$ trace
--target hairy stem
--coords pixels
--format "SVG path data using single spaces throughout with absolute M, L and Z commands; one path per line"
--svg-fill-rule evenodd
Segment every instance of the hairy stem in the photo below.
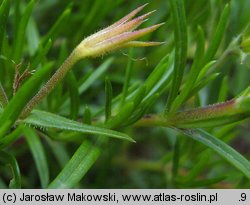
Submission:
M 147 127 L 150 126 L 177 127 L 182 128 L 207 127 L 218 126 L 242 120 L 246 118 L 250 117 L 250 111 L 247 109 L 242 109 L 239 105 L 241 100 L 233 99 L 224 103 L 220 103 L 201 108 L 191 109 L 186 111 L 182 111 L 168 115 L 160 114 L 147 115 L 134 124 L 137 126 Z
M 38 92 L 29 102 L 25 107 L 20 116 L 22 118 L 26 117 L 39 102 L 52 91 L 57 84 L 59 82 L 63 79 L 66 74 L 79 59 L 79 57 L 77 54 L 76 50 L 74 50 L 70 55 L 64 62 L 61 66 L 47 82 Z

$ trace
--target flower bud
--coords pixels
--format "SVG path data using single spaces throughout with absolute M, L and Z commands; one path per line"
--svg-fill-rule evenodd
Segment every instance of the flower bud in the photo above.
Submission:
M 136 18 L 132 19 L 137 13 L 143 9 L 147 5 L 142 5 L 144 6 L 139 7 L 118 21 L 104 29 L 86 38 L 76 47 L 74 51 L 75 55 L 80 58 L 89 57 L 94 57 L 99 56 L 117 49 L 128 47 L 137 47 L 154 46 L 162 44 L 162 42 L 146 42 L 134 41 L 134 40 L 154 31 L 164 23 L 154 25 L 150 27 L 138 30 L 134 30 L 148 19 L 146 18 L 151 15 L 154 11 L 145 14 Z

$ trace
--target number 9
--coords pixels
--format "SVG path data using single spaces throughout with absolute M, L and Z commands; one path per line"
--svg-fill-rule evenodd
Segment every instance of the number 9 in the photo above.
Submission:
M 241 193 L 241 201 L 246 201 L 246 193 Z

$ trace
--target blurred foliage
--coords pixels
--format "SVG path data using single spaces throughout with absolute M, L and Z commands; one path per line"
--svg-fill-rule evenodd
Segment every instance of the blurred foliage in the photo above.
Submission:
M 164 26 L 141 39 L 146 40 L 165 41 L 164 45 L 155 47 L 126 49 L 97 58 L 88 58 L 77 63 L 67 76 L 37 108 L 44 111 L 36 111 L 23 122 L 27 125 L 19 129 L 15 124 L 6 134 L 8 140 L 1 141 L 0 164 L 0 188 L 7 188 L 11 179 L 11 187 L 34 188 L 48 187 L 59 188 L 58 182 L 61 178 L 66 183 L 61 187 L 93 188 L 250 188 L 249 178 L 208 146 L 187 137 L 186 134 L 169 128 L 153 127 L 136 127 L 132 125 L 144 115 L 151 113 L 159 113 L 163 111 L 169 95 L 171 85 L 169 76 L 174 60 L 175 36 L 174 32 L 176 28 L 169 1 L 160 0 L 148 1 L 74 0 L 64 1 L 56 0 L 30 1 L 26 0 L 14 1 L 2 0 L 0 12 L 0 81 L 7 98 L 11 99 L 15 108 L 26 103 L 17 101 L 24 98 L 23 93 L 15 94 L 22 97 L 12 98 L 15 70 L 18 65 L 21 73 L 26 69 L 37 72 L 25 83 L 21 82 L 19 90 L 27 91 L 26 101 L 29 95 L 34 95 L 39 86 L 48 79 L 83 38 L 109 25 L 139 6 L 148 2 L 145 12 L 157 10 L 142 27 L 146 27 L 161 22 L 165 22 Z M 238 45 L 247 45 L 249 34 L 246 29 L 250 22 L 250 0 L 184 0 L 187 28 L 187 51 L 180 90 L 184 90 L 186 83 L 190 81 L 189 74 L 196 55 L 196 45 L 199 38 L 197 27 L 202 28 L 204 35 L 204 43 L 206 50 L 211 43 L 224 7 L 228 2 L 230 13 L 218 49 L 213 57 L 200 64 L 202 70 L 211 60 L 216 60 L 196 84 L 192 84 L 182 103 L 177 106 L 178 110 L 183 110 L 225 101 L 234 98 L 249 86 L 250 79 L 249 54 Z M 250 132 L 249 119 L 217 127 L 212 127 L 205 130 L 226 143 L 243 155 L 245 160 L 250 159 Z M 105 115 L 108 124 L 102 125 L 96 130 L 87 124 L 98 125 L 98 120 L 103 120 Z M 158 65 L 158 78 L 151 74 Z M 73 170 L 79 170 L 79 176 L 70 175 Z M 9 172 L 5 164 L 10 164 L 13 173 Z M 108 136 L 129 140 L 119 140 L 103 137 Z M 137 142 L 131 143 L 127 134 Z M 34 92 L 28 94 L 28 88 Z M 1 124 L 0 134 L 4 128 Z M 37 79 L 36 83 L 30 79 Z M 0 96 L 3 103 L 4 96 Z M 243 39 L 245 44 L 239 41 Z M 243 32 L 246 37 L 242 37 Z

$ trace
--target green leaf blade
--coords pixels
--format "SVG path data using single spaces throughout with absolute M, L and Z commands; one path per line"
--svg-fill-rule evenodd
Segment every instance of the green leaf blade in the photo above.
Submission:
M 175 58 L 174 69 L 172 79 L 172 85 L 167 103 L 166 112 L 167 112 L 171 109 L 171 105 L 173 101 L 177 95 L 181 84 L 185 67 L 186 63 L 187 53 L 187 26 L 186 22 L 185 9 L 183 1 L 181 0 L 175 1 L 177 0 L 171 0 L 170 3 L 173 14 L 174 23 L 175 41 L 176 46 L 175 47 Z
M 49 180 L 49 171 L 46 156 L 45 151 L 43 147 L 39 137 L 33 129 L 27 128 L 24 130 L 25 137 L 27 141 L 31 152 L 36 165 L 40 180 L 42 187 L 42 188 L 46 188 L 48 186 Z
M 219 155 L 225 159 L 236 168 L 242 172 L 249 180 L 250 178 L 250 162 L 238 152 L 228 145 L 222 141 L 210 134 L 200 129 L 190 130 L 192 129 L 185 129 L 181 130 L 179 129 L 177 130 L 181 132 L 185 135 L 203 144 L 219 154 Z
M 15 62 L 19 62 L 21 57 L 24 43 L 25 33 L 28 23 L 30 17 L 34 6 L 35 2 L 34 0 L 31 0 L 25 9 L 25 10 L 21 18 L 19 24 L 18 22 L 17 36 L 14 38 L 15 42 L 14 40 L 13 54 L 13 58 Z
M 112 105 L 113 91 L 111 82 L 108 77 L 107 79 L 106 77 L 105 82 L 105 121 L 109 120 L 110 116 L 111 118 L 112 112 Z
M 66 118 L 62 117 L 58 115 L 42 111 L 36 110 L 34 110 L 29 117 L 28 117 L 21 122 L 23 122 L 27 124 L 43 128 L 55 128 L 63 130 L 74 131 L 89 134 L 93 134 L 106 136 L 119 139 L 127 140 L 133 142 L 135 141 L 132 138 L 125 134 L 115 131 L 95 126 L 88 125 L 80 123 L 76 121 L 70 120 Z
M 220 17 L 220 19 L 217 27 L 211 40 L 209 41 L 211 42 L 208 48 L 203 61 L 203 64 L 205 64 L 210 61 L 211 61 L 214 56 L 215 55 L 218 48 L 221 42 L 226 29 L 227 22 L 230 14 L 230 8 L 228 4 L 227 3 Z
M 66 165 L 53 181 L 52 181 L 48 187 L 48 188 L 52 189 L 73 188 L 84 176 L 87 172 L 92 166 L 100 155 L 100 149 L 97 147 L 90 144 L 89 142 L 85 141 L 80 146 Z
M 11 167 L 11 171 L 13 176 L 12 180 L 10 182 L 9 187 L 13 189 L 16 189 L 21 188 L 21 176 L 20 171 L 16 158 L 12 155 L 6 152 L 2 151 L 0 151 L 0 161 L 7 165 L 9 165 Z
M 0 21 L 0 54 L 1 52 L 4 38 L 6 31 L 5 33 L 8 18 L 9 14 L 10 6 L 10 0 L 6 0 L 2 1 L 2 3 L 0 7 L 0 18 L 1 16 Z
M 8 103 L 8 99 L 5 91 L 3 87 L 2 86 L 1 81 L 0 84 L 0 106 L 5 107 Z
M 78 90 L 77 81 L 76 77 L 72 71 L 70 71 L 66 77 L 66 82 L 69 88 L 70 98 L 70 116 L 72 119 L 76 119 L 78 115 L 79 111 L 80 104 L 80 100 Z

